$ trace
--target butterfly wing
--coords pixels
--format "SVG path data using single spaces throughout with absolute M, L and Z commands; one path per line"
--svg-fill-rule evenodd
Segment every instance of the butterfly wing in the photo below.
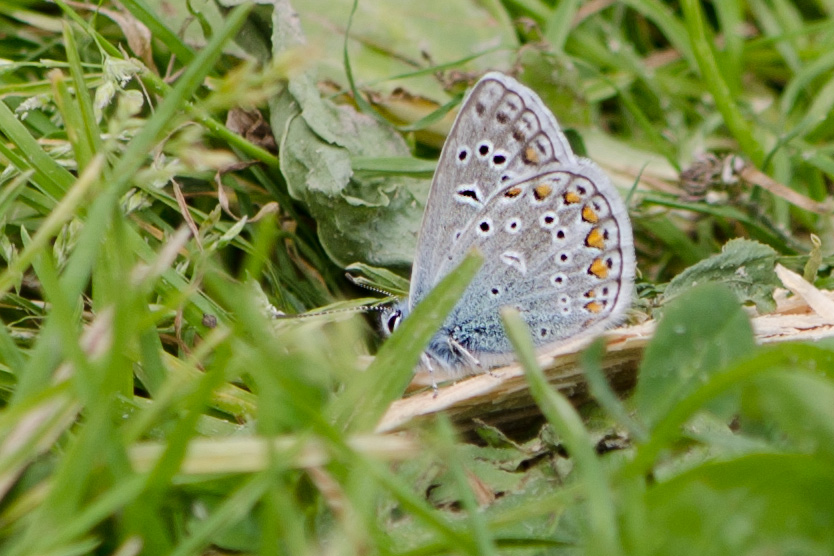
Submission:
M 442 150 L 432 184 L 418 241 L 418 249 L 413 268 L 409 304 L 412 308 L 443 276 L 448 251 L 459 248 L 455 235 L 484 210 L 487 199 L 506 184 L 524 175 L 533 175 L 546 166 L 576 164 L 576 159 L 556 120 L 536 94 L 513 79 L 498 73 L 488 73 L 476 84 L 465 99 Z
M 537 347 L 552 345 L 579 334 L 594 334 L 617 322 L 630 302 L 635 264 L 632 232 L 624 203 L 604 173 L 591 160 L 579 159 L 567 165 L 551 165 L 534 177 L 518 180 L 494 192 L 474 218 L 457 232 L 458 236 L 436 271 L 442 275 L 451 270 L 470 249 L 476 248 L 486 255 L 485 262 L 446 322 L 443 332 L 487 366 L 512 360 L 512 348 L 503 330 L 499 309 L 507 305 L 517 308 L 529 326 Z

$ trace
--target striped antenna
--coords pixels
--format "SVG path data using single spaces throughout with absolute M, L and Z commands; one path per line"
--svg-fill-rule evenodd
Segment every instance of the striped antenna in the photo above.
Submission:
M 287 314 L 279 311 L 271 315 L 276 320 L 303 319 L 340 314 L 377 312 L 382 313 L 385 309 L 385 304 L 393 303 L 395 298 L 380 300 L 372 305 L 361 306 L 330 309 L 298 314 Z
M 374 312 L 381 313 L 385 311 L 389 305 L 397 301 L 397 296 L 383 289 L 370 285 L 359 280 L 353 275 L 349 273 L 345 273 L 346 278 L 354 284 L 370 291 L 381 294 L 386 296 L 386 299 L 381 299 L 368 305 L 342 308 L 328 309 L 324 310 L 298 314 L 288 314 L 278 311 L 274 311 L 272 315 L 275 319 L 285 320 L 294 319 L 304 319 L 338 314 Z

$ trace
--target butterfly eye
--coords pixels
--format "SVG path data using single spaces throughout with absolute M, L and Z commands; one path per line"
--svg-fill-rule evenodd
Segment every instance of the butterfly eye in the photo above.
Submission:
M 388 316 L 385 322 L 385 327 L 388 334 L 392 334 L 396 329 L 399 325 L 402 319 L 402 310 L 395 310 Z

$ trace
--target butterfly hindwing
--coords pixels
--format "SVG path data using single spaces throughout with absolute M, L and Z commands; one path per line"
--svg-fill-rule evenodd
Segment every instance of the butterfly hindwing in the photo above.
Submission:
M 553 344 L 582 332 L 593 333 L 617 320 L 630 301 L 634 263 L 631 233 L 625 206 L 604 174 L 591 161 L 581 159 L 567 166 L 553 165 L 535 176 L 514 182 L 495 192 L 475 218 L 462 230 L 439 272 L 444 275 L 473 247 L 485 254 L 485 263 L 446 322 L 443 331 L 486 364 L 503 354 L 512 357 L 512 349 L 503 331 L 499 310 L 505 304 L 517 308 L 530 327 L 537 347 Z

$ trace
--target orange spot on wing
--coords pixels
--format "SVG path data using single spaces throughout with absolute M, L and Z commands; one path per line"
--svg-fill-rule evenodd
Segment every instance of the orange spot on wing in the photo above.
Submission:
M 518 196 L 522 193 L 522 188 L 520 187 L 514 186 L 505 192 L 505 197 L 512 198 L 514 198 Z
M 591 264 L 588 270 L 589 273 L 595 276 L 600 279 L 604 279 L 608 277 L 609 267 L 601 258 L 596 258 Z
M 524 158 L 526 162 L 535 164 L 539 162 L 539 156 L 536 150 L 532 146 L 528 146 L 525 150 L 524 154 Z
M 574 204 L 580 202 L 581 198 L 577 193 L 572 191 L 569 191 L 564 194 L 564 200 L 566 204 Z
M 604 234 L 599 228 L 595 227 L 590 231 L 585 240 L 586 246 L 596 248 L 601 250 L 605 248 L 605 239 Z
M 592 313 L 597 313 L 601 312 L 604 308 L 604 303 L 597 301 L 591 301 L 584 306 L 586 310 Z
M 544 199 L 550 195 L 553 190 L 551 186 L 543 183 L 538 185 L 533 188 L 534 194 L 535 199 L 540 201 Z
M 589 205 L 585 205 L 582 210 L 582 217 L 584 221 L 591 223 L 597 223 L 599 219 L 599 215 Z

